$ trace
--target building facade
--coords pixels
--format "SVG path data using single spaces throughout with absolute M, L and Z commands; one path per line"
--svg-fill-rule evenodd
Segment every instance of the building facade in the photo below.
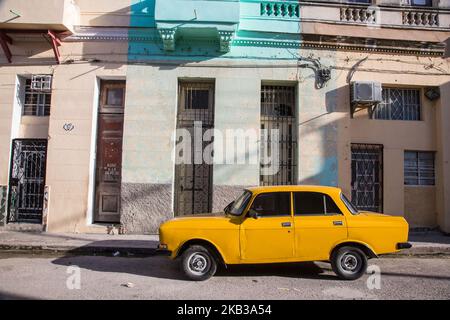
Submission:
M 450 36 L 450 0 L 359 0 L 347 1 L 239 0 L 216 1 L 162 0 L 2 0 L 0 4 L 0 222 L 4 229 L 28 226 L 54 232 L 103 232 L 109 224 L 121 224 L 127 233 L 155 233 L 161 222 L 177 215 L 220 210 L 247 186 L 278 184 L 312 184 L 338 186 L 361 209 L 405 216 L 411 227 L 439 228 L 450 233 L 450 66 L 445 54 L 445 42 Z M 277 129 L 278 171 L 266 175 L 261 160 L 273 141 L 262 138 L 262 132 Z M 206 150 L 212 155 L 213 162 L 178 162 L 177 158 L 193 159 Z M 356 96 L 367 91 L 381 95 L 363 104 Z M 237 136 L 243 132 L 248 134 L 244 150 Z M 228 159 L 230 149 L 245 160 Z M 179 141 L 192 142 L 180 152 Z M 197 133 L 201 138 L 200 149 L 194 142 Z

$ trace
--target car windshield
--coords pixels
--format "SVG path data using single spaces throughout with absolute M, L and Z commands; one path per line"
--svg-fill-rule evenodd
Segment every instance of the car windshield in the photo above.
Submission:
M 341 198 L 344 203 L 349 211 L 354 215 L 359 214 L 359 212 L 357 208 L 353 205 L 343 193 L 341 193 Z
M 233 203 L 226 213 L 228 213 L 232 215 L 237 216 L 241 215 L 246 207 L 250 199 L 252 194 L 250 191 L 246 190 L 233 202 Z

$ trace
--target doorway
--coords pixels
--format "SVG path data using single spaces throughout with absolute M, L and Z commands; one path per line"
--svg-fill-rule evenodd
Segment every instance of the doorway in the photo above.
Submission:
M 351 144 L 351 151 L 352 156 L 351 167 L 351 171 L 352 175 L 351 184 L 352 202 L 358 209 L 366 211 L 382 212 L 383 208 L 383 146 L 375 144 Z
M 294 86 L 268 85 L 261 86 L 261 130 L 267 130 L 268 134 L 267 139 L 261 139 L 261 154 L 267 149 L 269 154 L 272 143 L 279 148 L 279 169 L 277 173 L 270 175 L 262 175 L 263 164 L 261 165 L 260 186 L 283 185 L 291 185 L 296 184 L 296 168 L 297 164 L 296 157 L 297 151 L 296 116 L 296 109 L 295 105 L 296 99 L 296 91 Z M 279 134 L 278 139 L 275 143 L 271 140 L 270 132 L 277 129 Z
M 95 211 L 94 218 L 95 222 L 110 223 L 116 223 L 120 222 L 120 207 L 122 164 L 123 127 L 124 119 L 125 91 L 125 81 L 101 81 L 100 98 L 97 131 L 97 140 L 95 182 Z
M 194 130 L 201 130 L 202 137 L 206 130 L 214 128 L 214 82 L 191 82 L 183 81 L 179 83 L 179 98 L 177 120 L 177 129 L 183 129 L 188 131 L 190 135 L 190 151 L 191 161 L 188 163 L 175 164 L 175 194 L 174 209 L 175 215 L 183 215 L 212 212 L 212 187 L 213 165 L 206 163 L 203 158 L 200 164 L 194 163 L 195 151 Z M 208 143 L 204 142 L 202 138 L 202 152 Z
M 12 143 L 12 153 L 9 186 L 8 206 L 9 210 L 8 215 L 8 223 L 12 222 L 27 223 L 42 223 L 46 168 L 47 146 L 47 140 L 39 139 L 15 139 Z

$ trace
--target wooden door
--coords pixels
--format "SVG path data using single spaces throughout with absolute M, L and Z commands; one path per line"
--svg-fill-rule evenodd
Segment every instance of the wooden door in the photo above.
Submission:
M 116 82 L 102 82 L 98 120 L 97 139 L 96 174 L 96 194 L 95 217 L 95 222 L 102 222 L 115 223 L 120 222 L 120 196 L 121 184 L 122 152 L 124 111 L 125 91 L 125 82 Z

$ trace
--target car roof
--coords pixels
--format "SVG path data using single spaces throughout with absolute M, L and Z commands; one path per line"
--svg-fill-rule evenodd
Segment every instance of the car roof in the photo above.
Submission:
M 302 191 L 319 192 L 331 194 L 337 193 L 341 193 L 341 189 L 337 187 L 324 186 L 312 185 L 280 185 L 276 186 L 260 186 L 245 188 L 253 193 L 274 192 L 279 192 L 283 191 L 287 192 L 296 191 Z

